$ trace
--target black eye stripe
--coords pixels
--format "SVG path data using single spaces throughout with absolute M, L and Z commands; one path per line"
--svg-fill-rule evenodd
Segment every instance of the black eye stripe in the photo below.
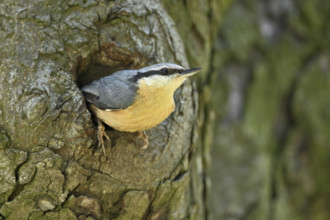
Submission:
M 142 78 L 151 76 L 156 75 L 162 75 L 166 76 L 171 75 L 175 73 L 179 73 L 179 74 L 183 72 L 185 70 L 183 69 L 173 69 L 163 68 L 159 70 L 153 70 L 146 72 L 140 73 L 142 72 L 138 72 L 134 77 L 130 78 L 130 81 L 135 82 Z
M 168 68 L 163 68 L 160 70 L 160 74 L 163 75 L 168 75 L 170 71 L 169 72 Z

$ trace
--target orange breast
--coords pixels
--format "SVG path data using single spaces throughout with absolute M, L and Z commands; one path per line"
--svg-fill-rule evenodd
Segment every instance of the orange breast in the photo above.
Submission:
M 150 128 L 154 127 L 166 119 L 174 110 L 175 105 L 173 98 L 173 92 L 164 91 L 159 89 L 153 91 L 141 89 L 136 100 L 138 100 L 126 109 L 110 111 L 105 111 L 98 109 L 92 104 L 91 107 L 97 117 L 101 119 L 105 123 L 111 127 L 117 130 L 122 131 L 133 132 L 150 129 Z

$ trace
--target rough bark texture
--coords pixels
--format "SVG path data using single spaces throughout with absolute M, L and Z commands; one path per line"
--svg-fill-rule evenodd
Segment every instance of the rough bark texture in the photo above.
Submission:
M 189 218 L 192 207 L 191 199 L 194 192 L 190 187 L 191 178 L 188 172 L 190 161 L 189 154 L 196 136 L 197 96 L 192 81 L 187 81 L 175 94 L 176 110 L 165 122 L 147 132 L 150 143 L 148 150 L 141 150 L 139 140 L 134 134 L 108 130 L 112 142 L 106 148 L 106 158 L 96 146 L 96 129 L 79 88 L 84 84 L 120 69 L 137 68 L 150 64 L 162 62 L 174 62 L 188 68 L 183 45 L 172 20 L 158 1 L 139 1 L 135 0 L 117 1 L 66 1 L 37 0 L 33 1 L 0 1 L 0 49 L 1 53 L 0 78 L 0 148 L 0 218 L 13 219 L 176 219 Z M 195 208 L 194 212 L 200 213 L 203 209 Z
M 222 20 L 224 12 L 231 3 L 231 1 L 209 0 L 208 1 L 202 0 L 176 1 L 172 0 L 163 0 L 164 5 L 168 12 L 174 20 L 179 33 L 183 40 L 188 59 L 191 66 L 198 66 L 202 67 L 202 72 L 198 74 L 197 81 L 199 101 L 198 133 L 198 137 L 195 143 L 193 150 L 190 155 L 190 167 L 189 171 L 190 177 L 190 188 L 191 192 L 190 211 L 189 219 L 207 219 L 209 215 L 207 206 L 208 206 L 207 200 L 210 189 L 210 181 L 208 169 L 210 166 L 211 158 L 210 151 L 213 138 L 215 117 L 213 105 L 211 97 L 211 92 L 217 85 L 214 80 L 216 79 L 217 73 L 213 71 L 212 61 L 214 54 L 214 45 Z

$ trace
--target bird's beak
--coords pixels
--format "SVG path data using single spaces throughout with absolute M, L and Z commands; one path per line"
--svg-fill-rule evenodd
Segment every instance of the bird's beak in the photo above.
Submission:
M 201 70 L 201 68 L 190 68 L 192 69 L 187 69 L 182 72 L 181 75 L 186 77 L 191 76 L 195 74 Z

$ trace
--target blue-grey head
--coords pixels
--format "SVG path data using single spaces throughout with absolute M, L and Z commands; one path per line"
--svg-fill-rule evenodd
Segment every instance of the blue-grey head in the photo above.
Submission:
M 143 90 L 154 91 L 161 91 L 172 95 L 176 89 L 184 82 L 184 80 L 198 72 L 202 68 L 196 68 L 186 69 L 176 64 L 170 63 L 161 63 L 142 68 L 137 70 L 123 70 L 116 72 L 113 74 L 95 81 L 90 84 L 83 87 L 82 89 L 88 102 L 89 102 L 101 109 L 109 110 L 116 109 L 123 109 L 129 107 L 136 99 L 136 94 Z M 158 94 L 150 94 L 149 92 L 150 97 Z
M 142 79 L 147 85 L 152 86 L 165 86 L 172 83 L 177 84 L 181 84 L 177 86 L 180 86 L 185 79 L 197 73 L 202 68 L 196 68 L 186 69 L 176 64 L 170 63 L 159 63 L 161 64 L 157 64 L 145 67 L 138 70 L 136 70 L 135 74 L 130 79 L 130 81 L 138 83 Z

